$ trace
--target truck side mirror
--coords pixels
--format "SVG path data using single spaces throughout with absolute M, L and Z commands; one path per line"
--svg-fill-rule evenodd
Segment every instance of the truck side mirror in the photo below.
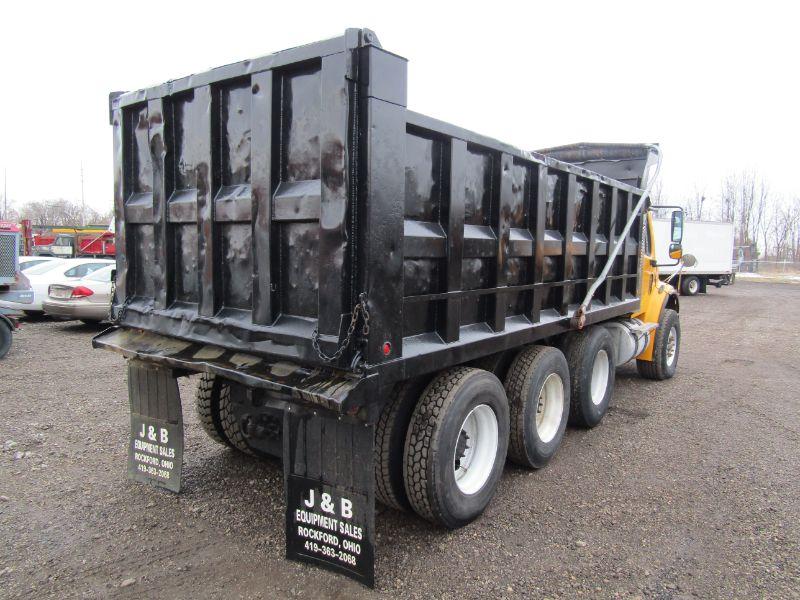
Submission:
M 672 212 L 671 221 L 671 242 L 678 245 L 682 242 L 683 230 L 683 210 L 676 210 Z M 672 246 L 670 246 L 670 255 L 672 258 Z M 680 259 L 680 256 L 676 257 Z
M 681 244 L 673 242 L 669 246 L 669 257 L 674 260 L 680 260 L 683 256 Z

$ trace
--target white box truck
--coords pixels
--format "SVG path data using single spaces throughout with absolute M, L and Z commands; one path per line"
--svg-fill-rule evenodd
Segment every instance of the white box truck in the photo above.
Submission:
M 735 279 L 733 264 L 734 232 L 733 224 L 728 222 L 696 221 L 684 221 L 683 248 L 685 253 L 694 255 L 698 261 L 691 267 L 684 266 L 678 275 L 679 281 L 672 284 L 679 288 L 682 295 L 692 296 L 701 293 L 705 293 L 709 284 L 719 287 L 733 284 Z M 669 258 L 667 244 L 658 244 L 656 251 L 660 277 L 666 279 L 673 276 L 680 266 L 678 263 L 671 266 L 675 261 Z M 655 236 L 657 240 L 669 239 L 670 231 L 670 219 L 653 218 Z

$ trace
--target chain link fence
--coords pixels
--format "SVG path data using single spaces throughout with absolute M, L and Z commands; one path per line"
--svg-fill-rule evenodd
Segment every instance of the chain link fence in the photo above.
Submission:
M 783 261 L 769 260 L 751 260 L 749 261 L 740 261 L 734 264 L 735 270 L 738 276 L 745 278 L 754 277 L 786 278 L 800 281 L 800 262 L 784 260 Z

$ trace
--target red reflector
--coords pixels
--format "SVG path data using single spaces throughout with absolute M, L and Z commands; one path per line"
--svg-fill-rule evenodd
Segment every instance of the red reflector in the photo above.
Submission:
M 71 296 L 73 298 L 87 297 L 93 295 L 93 291 L 86 287 L 82 286 L 78 286 L 73 289 Z
M 384 356 L 389 356 L 391 352 L 392 348 L 391 343 L 389 342 L 385 342 L 382 349 L 383 351 Z

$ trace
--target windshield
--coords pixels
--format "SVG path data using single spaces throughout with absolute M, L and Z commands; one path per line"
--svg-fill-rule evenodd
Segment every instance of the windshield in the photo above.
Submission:
M 106 261 L 101 262 L 82 262 L 76 265 L 64 272 L 64 276 L 67 278 L 83 278 L 96 271 L 106 267 L 110 263 Z
M 40 265 L 48 261 L 44 259 L 40 260 L 20 261 L 20 265 L 19 267 L 20 271 L 26 271 L 38 265 Z
M 83 278 L 83 279 L 91 281 L 107 282 L 111 282 L 111 274 L 116 265 L 111 265 L 100 269 L 90 274 Z
M 45 273 L 52 270 L 56 268 L 64 262 L 63 260 L 53 260 L 35 266 L 31 268 L 26 270 L 26 275 L 37 275 Z

